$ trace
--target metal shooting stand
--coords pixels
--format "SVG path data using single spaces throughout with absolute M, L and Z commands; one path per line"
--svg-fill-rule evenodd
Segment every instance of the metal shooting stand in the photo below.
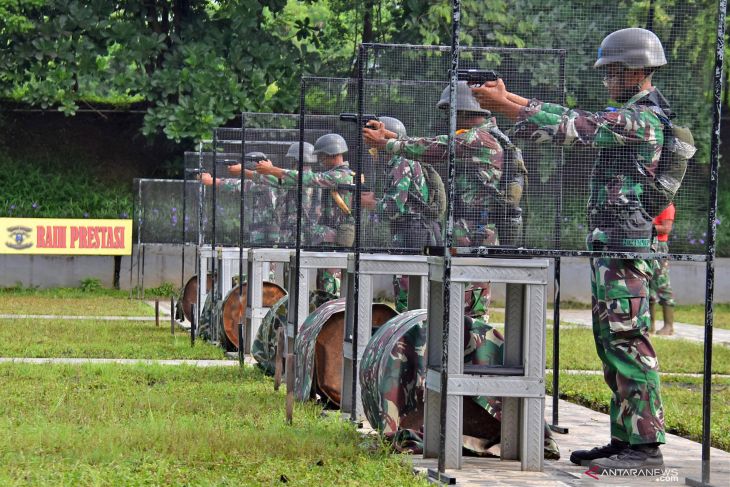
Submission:
M 428 257 L 430 292 L 431 296 L 442 296 L 445 286 L 449 288 L 449 301 L 445 303 L 438 299 L 429 300 L 428 311 L 429 321 L 424 430 L 424 457 L 439 457 L 439 478 L 443 478 L 443 469 L 460 469 L 462 465 L 463 396 L 495 396 L 503 398 L 501 429 L 501 458 L 507 460 L 520 460 L 522 470 L 541 471 L 543 467 L 543 451 L 544 437 L 543 418 L 545 394 L 544 368 L 548 259 L 488 259 L 463 257 L 450 259 L 451 278 L 445 277 L 444 257 Z M 464 291 L 469 282 L 506 282 L 505 331 L 504 360 L 502 366 L 470 366 L 464 364 Z M 442 350 L 442 339 L 448 333 L 448 342 Z M 443 322 L 445 315 L 449 317 L 448 323 Z M 447 360 L 442 363 L 442 351 Z
M 349 413 L 354 421 L 358 421 L 364 417 L 360 388 L 359 374 L 353 374 L 353 357 L 359 363 L 372 334 L 373 277 L 377 275 L 390 275 L 397 274 L 410 276 L 412 292 L 409 293 L 409 309 L 425 308 L 428 301 L 428 264 L 426 256 L 408 255 L 368 254 L 362 252 L 359 256 L 359 271 L 355 273 L 355 255 L 349 254 L 347 261 L 346 287 L 347 304 L 345 315 L 345 339 L 343 345 L 343 368 L 341 396 L 342 400 L 340 409 L 343 414 Z M 353 311 L 357 307 L 358 326 L 354 326 L 355 317 Z M 357 349 L 355 351 L 353 335 L 357 329 Z M 353 408 L 353 386 L 355 391 L 355 404 Z M 357 278 L 357 301 L 354 291 Z

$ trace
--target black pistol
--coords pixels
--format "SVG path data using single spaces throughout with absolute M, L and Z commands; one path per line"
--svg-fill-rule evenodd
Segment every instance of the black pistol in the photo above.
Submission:
M 340 113 L 339 117 L 340 121 L 355 123 L 357 123 L 358 117 L 358 113 L 345 112 L 344 113 Z M 369 122 L 374 120 L 379 121 L 378 117 L 376 115 L 368 114 L 362 114 L 362 120 L 366 128 Z
M 259 152 L 254 152 L 248 153 L 244 156 L 244 168 L 248 170 L 256 170 L 257 163 L 264 160 L 268 160 L 268 156 L 266 154 Z
M 494 70 L 472 69 L 460 69 L 457 71 L 458 81 L 466 81 L 467 84 L 471 86 L 480 86 L 486 82 L 491 81 L 496 81 L 501 78 L 500 74 Z

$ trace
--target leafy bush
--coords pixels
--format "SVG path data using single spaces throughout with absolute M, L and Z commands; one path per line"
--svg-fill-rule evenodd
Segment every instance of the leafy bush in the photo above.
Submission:
M 84 293 L 95 292 L 99 291 L 102 287 L 101 281 L 97 278 L 93 278 L 89 277 L 82 280 L 81 283 L 80 288 Z
M 0 217 L 104 218 L 128 218 L 132 213 L 132 202 L 131 185 L 117 184 L 113 186 L 101 183 L 93 178 L 88 166 L 80 162 L 70 164 L 66 161 L 56 160 L 16 160 L 0 153 L 0 186 L 2 190 L 0 197 Z

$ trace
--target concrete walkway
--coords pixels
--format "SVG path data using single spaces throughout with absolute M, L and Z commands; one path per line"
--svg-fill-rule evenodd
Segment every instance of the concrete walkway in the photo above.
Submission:
M 609 439 L 609 416 L 562 400 L 559 402 L 561 425 L 570 429 L 567 435 L 555 434 L 561 453 L 561 459 L 557 461 L 545 461 L 544 472 L 521 472 L 519 462 L 465 457 L 464 467 L 461 471 L 450 470 L 446 472 L 457 477 L 457 485 L 470 486 L 585 486 L 615 485 L 630 486 L 684 485 L 686 477 L 701 479 L 701 444 L 675 435 L 667 435 L 667 443 L 662 449 L 666 469 L 663 477 L 615 477 L 600 475 L 597 481 L 585 474 L 587 468 L 574 465 L 569 461 L 570 453 L 575 450 L 606 444 Z M 711 448 L 711 483 L 716 486 L 730 486 L 730 453 Z M 419 470 L 436 467 L 436 460 L 413 457 L 413 465 Z M 551 418 L 551 398 L 547 396 L 545 418 Z
M 592 323 L 591 310 L 587 309 L 560 309 L 560 316 L 561 330 L 565 324 L 565 328 L 572 328 L 571 324 L 583 327 L 592 328 Z M 675 322 L 673 335 L 661 338 L 676 339 L 681 339 L 703 343 L 704 341 L 704 326 Z M 713 328 L 713 343 L 730 347 L 730 330 L 717 328 Z M 663 320 L 656 320 L 657 331 L 664 326 Z M 553 314 L 552 308 L 547 310 L 547 318 L 552 320 Z M 492 310 L 504 313 L 504 308 L 495 308 Z M 548 324 L 548 329 L 552 328 L 553 324 Z

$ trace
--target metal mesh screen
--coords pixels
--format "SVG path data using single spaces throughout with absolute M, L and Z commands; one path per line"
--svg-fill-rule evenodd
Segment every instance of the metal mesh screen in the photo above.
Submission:
M 136 199 L 135 203 L 137 240 L 141 244 L 168 244 L 197 243 L 197 217 L 189 213 L 187 220 L 183 214 L 183 188 L 187 188 L 187 193 L 191 199 L 197 190 L 197 184 L 191 181 L 187 184 L 182 180 L 154 179 L 135 179 L 134 183 Z M 185 240 L 183 240 L 183 226 L 184 222 L 186 230 Z
M 492 108 L 495 122 L 479 131 L 466 115 L 459 115 L 458 125 L 454 212 L 455 245 L 463 247 L 496 246 L 536 255 L 583 254 L 589 240 L 591 250 L 630 253 L 645 251 L 654 236 L 652 221 L 670 201 L 661 179 L 675 175 L 680 164 L 665 147 L 675 139 L 670 125 L 690 127 L 698 151 L 687 163 L 686 174 L 674 200 L 677 211 L 670 243 L 670 253 L 700 255 L 707 253 L 707 218 L 709 207 L 709 118 L 700 114 L 709 113 L 712 84 L 712 59 L 696 57 L 697 53 L 712 47 L 714 39 L 694 37 L 681 15 L 701 15 L 695 6 L 672 5 L 653 19 L 655 32 L 666 37 L 664 49 L 669 64 L 653 73 L 652 84 L 658 88 L 650 98 L 639 98 L 639 106 L 648 107 L 633 114 L 621 110 L 624 94 L 613 95 L 621 101 L 612 100 L 603 84 L 603 72 L 591 69 L 602 36 L 614 30 L 636 24 L 650 13 L 645 8 L 621 6 L 622 15 L 596 16 L 592 6 L 570 13 L 588 31 L 594 45 L 581 35 L 555 38 L 538 32 L 526 37 L 527 49 L 460 48 L 460 77 L 474 84 L 494 70 L 509 91 L 530 104 L 515 115 L 484 103 L 475 105 L 473 116 L 485 108 Z M 399 235 L 414 236 L 413 227 L 422 232 L 423 222 L 414 223 L 409 213 L 424 213 L 423 205 L 408 203 L 418 195 L 418 184 L 402 175 L 404 171 L 418 174 L 418 164 L 393 161 L 393 155 L 429 164 L 445 179 L 446 139 L 445 111 L 436 108 L 442 89 L 447 86 L 449 58 L 447 47 L 427 46 L 365 45 L 360 54 L 363 65 L 363 115 L 392 116 L 403 122 L 409 138 L 378 148 L 375 209 L 363 212 L 363 249 L 385 246 L 387 250 L 412 250 L 420 248 L 427 235 L 409 241 Z M 533 7 L 533 14 L 555 15 L 555 7 Z M 513 163 L 517 156 L 512 144 L 520 151 L 524 166 Z M 422 196 L 430 189 L 428 181 L 420 187 Z M 492 130 L 495 126 L 510 139 L 502 138 Z M 697 73 L 693 82 L 687 81 L 687 73 Z
M 302 176 L 303 185 L 300 199 L 302 207 L 301 237 L 301 248 L 307 250 L 352 249 L 355 234 L 354 219 L 354 165 L 356 161 L 356 149 L 360 131 L 354 122 L 340 120 L 340 114 L 344 112 L 354 113 L 356 109 L 357 80 L 338 78 L 319 78 L 305 77 L 302 81 L 302 111 L 304 129 L 322 131 L 326 133 L 323 138 L 314 141 L 317 162 L 307 168 L 307 163 L 299 160 L 299 171 L 303 171 Z M 298 174 L 292 173 L 292 183 L 296 188 Z
M 218 185 L 206 186 L 203 193 L 202 220 L 203 244 L 209 244 L 215 243 L 216 246 L 238 246 L 240 226 L 240 192 L 230 190 L 230 184 L 235 185 L 238 180 L 229 178 L 228 167 L 241 163 L 241 147 L 240 140 L 229 140 L 226 128 L 216 128 L 214 132 L 214 137 L 210 144 L 203 144 L 203 150 L 202 165 L 205 173 L 209 174 L 214 180 L 221 180 Z

